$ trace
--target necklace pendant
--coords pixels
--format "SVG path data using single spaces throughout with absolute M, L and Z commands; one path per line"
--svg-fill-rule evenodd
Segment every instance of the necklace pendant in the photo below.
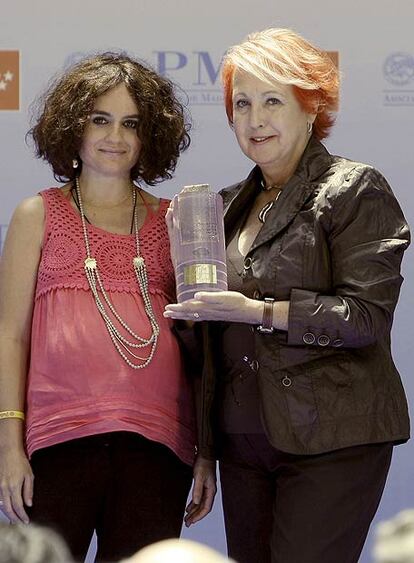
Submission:
M 143 266 L 144 261 L 143 257 L 139 256 L 135 256 L 137 257 L 134 257 L 133 262 L 134 267 L 139 268 Z
M 268 212 L 272 209 L 274 202 L 275 201 L 269 201 L 260 211 L 258 214 L 258 218 L 261 223 L 265 223 Z
M 267 215 L 270 211 L 272 208 L 274 204 L 278 199 L 281 193 L 281 191 L 279 191 L 273 201 L 270 201 L 265 204 L 263 208 L 259 211 L 258 216 L 259 221 L 263 223 L 265 223 Z
M 89 270 L 96 270 L 97 268 L 97 266 L 96 259 L 91 257 L 87 257 L 84 262 L 85 268 Z

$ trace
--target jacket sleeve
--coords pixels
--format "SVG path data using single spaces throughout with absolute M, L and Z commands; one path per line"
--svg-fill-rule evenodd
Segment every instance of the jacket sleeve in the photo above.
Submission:
M 211 409 L 214 392 L 214 384 L 207 385 L 206 380 L 214 378 L 215 371 L 211 355 L 209 351 L 211 343 L 211 336 L 208 323 L 204 322 L 196 323 L 190 327 L 183 321 L 175 321 L 173 331 L 177 338 L 182 352 L 186 373 L 190 378 L 193 390 L 195 407 L 195 417 L 197 429 L 197 436 L 196 453 L 206 459 L 215 460 L 216 456 L 211 418 L 213 414 Z M 208 403 L 210 408 L 205 408 Z
M 330 224 L 327 236 L 328 240 L 332 278 L 332 294 L 324 295 L 302 288 L 291 289 L 288 331 L 288 345 L 296 345 L 363 347 L 369 345 L 384 337 L 389 333 L 403 277 L 399 274 L 402 256 L 410 241 L 409 229 L 398 203 L 384 177 L 373 168 L 356 169 L 349 175 L 332 201 Z

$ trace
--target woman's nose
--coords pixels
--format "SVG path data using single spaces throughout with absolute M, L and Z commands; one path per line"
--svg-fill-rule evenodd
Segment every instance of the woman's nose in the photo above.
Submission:
M 259 128 L 264 126 L 265 124 L 266 117 L 265 116 L 265 112 L 264 108 L 260 105 L 256 105 L 252 105 L 251 107 L 250 116 L 250 126 L 253 128 Z
M 112 140 L 110 141 L 116 142 L 122 139 L 122 128 L 121 124 L 114 123 L 113 122 L 107 130 L 107 139 Z

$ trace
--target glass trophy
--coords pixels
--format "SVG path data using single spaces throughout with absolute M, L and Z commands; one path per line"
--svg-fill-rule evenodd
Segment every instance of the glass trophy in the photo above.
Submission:
M 185 186 L 181 192 L 174 197 L 173 220 L 173 228 L 171 244 L 171 254 L 175 271 L 177 294 L 177 299 L 179 303 L 192 298 L 197 291 L 216 291 L 227 290 L 227 278 L 226 255 L 223 218 L 223 204 L 221 196 L 215 192 L 211 191 L 208 184 Z

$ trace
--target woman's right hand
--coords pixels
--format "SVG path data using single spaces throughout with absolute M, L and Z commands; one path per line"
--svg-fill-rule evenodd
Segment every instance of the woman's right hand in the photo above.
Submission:
M 23 450 L 14 447 L 7 449 L 3 448 L 0 452 L 0 509 L 10 521 L 12 523 L 22 522 L 28 525 L 29 519 L 25 509 L 25 505 L 32 506 L 33 490 L 33 485 L 34 477 L 28 460 Z
M 194 479 L 191 500 L 186 509 L 186 514 L 184 520 L 186 527 L 188 527 L 204 518 L 211 510 L 217 490 L 216 479 L 216 462 L 203 458 L 199 455 L 196 459 L 193 470 L 193 475 Z

